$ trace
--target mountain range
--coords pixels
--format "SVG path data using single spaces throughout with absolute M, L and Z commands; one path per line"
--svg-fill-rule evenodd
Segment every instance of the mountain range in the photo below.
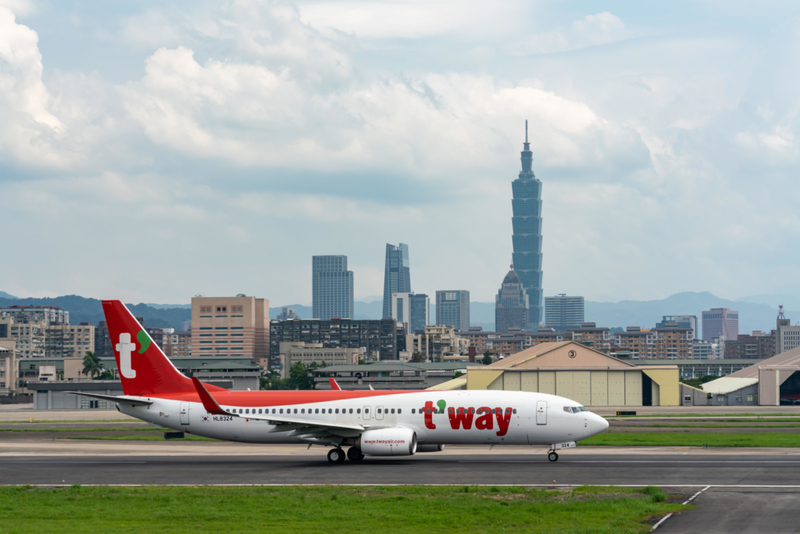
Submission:
M 632 326 L 652 327 L 666 315 L 695 315 L 701 320 L 703 310 L 714 308 L 729 308 L 739 311 L 739 333 L 748 333 L 754 330 L 769 331 L 774 328 L 779 304 L 785 304 L 785 315 L 796 323 L 800 318 L 800 297 L 789 295 L 758 295 L 744 298 L 734 301 L 721 298 L 707 292 L 682 292 L 663 299 L 647 301 L 596 302 L 586 301 L 585 306 L 585 320 L 608 328 Z M 7 298 L 8 294 L 0 291 L 0 307 L 12 305 L 45 306 L 56 306 L 70 311 L 70 323 L 90 322 L 95 325 L 104 319 L 100 300 L 73 295 L 50 298 Z M 143 316 L 147 326 L 183 329 L 183 323 L 191 318 L 190 304 L 173 305 L 165 304 L 141 303 L 128 305 L 134 315 Z M 494 302 L 470 302 L 471 326 L 481 326 L 485 331 L 494 330 Z M 370 302 L 358 301 L 354 304 L 355 319 L 379 319 L 382 315 L 382 300 L 374 300 Z M 290 307 L 302 318 L 312 318 L 311 306 L 293 305 L 270 307 L 270 318 L 276 318 L 281 312 L 283 307 Z M 431 305 L 431 320 L 435 323 L 435 305 Z

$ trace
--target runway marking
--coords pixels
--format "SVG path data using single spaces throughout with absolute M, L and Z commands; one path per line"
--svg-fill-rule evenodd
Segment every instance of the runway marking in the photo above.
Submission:
M 732 460 L 716 460 L 710 459 L 708 460 L 568 460 L 563 463 L 588 463 L 595 464 L 599 463 L 608 464 L 616 463 L 623 464 L 637 463 L 656 464 L 663 464 L 667 463 L 680 464 L 699 463 L 703 464 L 712 463 L 735 464 L 796 464 L 800 465 L 800 460 Z M 461 460 L 457 463 L 514 463 L 547 464 L 544 460 L 500 460 L 489 462 L 482 460 Z
M 241 483 L 224 483 L 208 484 L 188 483 L 186 484 L 78 484 L 87 487 L 197 487 L 201 486 L 214 487 L 319 487 L 326 486 L 349 487 L 397 487 L 410 486 L 433 487 L 528 487 L 532 488 L 539 487 L 543 488 L 610 487 L 641 488 L 653 486 L 654 484 L 527 484 L 451 484 L 418 483 L 412 484 L 388 483 L 351 483 L 329 484 L 311 483 L 307 484 L 299 483 L 259 483 L 255 484 Z M 698 494 L 707 489 L 720 488 L 765 489 L 800 489 L 800 485 L 748 485 L 658 484 L 657 486 L 663 488 L 704 488 Z M 62 486 L 54 482 L 53 484 L 0 484 L 0 486 L 13 487 L 17 486 L 48 487 Z
M 686 501 L 682 504 L 684 505 L 688 504 L 694 500 L 702 493 L 712 486 L 707 486 L 696 493 Z M 659 521 L 655 524 L 651 530 L 652 531 L 656 530 L 663 522 L 673 515 L 673 512 L 665 516 Z

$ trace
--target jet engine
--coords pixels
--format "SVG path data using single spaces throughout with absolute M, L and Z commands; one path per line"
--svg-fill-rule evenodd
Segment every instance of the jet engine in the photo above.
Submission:
M 409 429 L 400 427 L 387 428 L 365 431 L 357 441 L 356 445 L 364 455 L 381 456 L 402 456 L 415 454 L 417 447 L 417 441 L 415 432 Z

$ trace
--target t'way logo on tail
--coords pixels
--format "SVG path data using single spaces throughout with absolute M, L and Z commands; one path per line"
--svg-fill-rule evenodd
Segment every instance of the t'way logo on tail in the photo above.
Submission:
M 126 332 L 119 334 L 119 342 L 115 347 L 119 354 L 120 366 L 119 365 L 120 372 L 124 378 L 131 379 L 136 378 L 136 371 L 132 368 L 131 353 L 136 350 L 136 345 L 131 342 L 131 335 Z

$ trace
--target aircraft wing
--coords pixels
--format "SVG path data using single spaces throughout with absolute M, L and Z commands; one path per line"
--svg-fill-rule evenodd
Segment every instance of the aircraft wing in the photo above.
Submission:
M 209 414 L 222 415 L 265 421 L 276 426 L 273 432 L 278 432 L 294 430 L 296 434 L 303 435 L 317 434 L 348 435 L 358 435 L 367 428 L 361 425 L 336 422 L 329 422 L 292 417 L 269 415 L 258 415 L 230 413 L 222 408 L 208 391 L 200 380 L 192 376 L 193 381 L 204 407 Z
M 153 404 L 153 401 L 138 398 L 134 398 L 123 396 L 116 396 L 79 392 L 66 392 L 75 395 L 118 403 L 127 404 L 134 406 L 143 406 Z

